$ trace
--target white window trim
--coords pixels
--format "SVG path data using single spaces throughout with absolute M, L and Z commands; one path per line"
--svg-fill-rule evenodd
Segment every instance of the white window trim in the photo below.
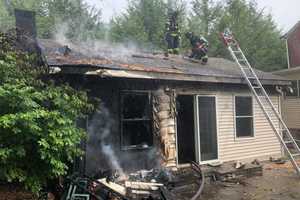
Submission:
M 252 95 L 246 95 L 240 94 L 242 95 L 233 95 L 233 107 L 234 125 L 234 140 L 237 141 L 252 140 L 256 138 L 255 121 L 255 112 L 254 99 Z M 252 101 L 252 116 L 236 116 L 236 97 L 250 97 Z M 250 118 L 248 117 L 252 117 L 253 135 L 254 136 L 245 136 L 239 137 L 237 136 L 236 119 L 239 118 Z
M 189 95 L 194 96 L 194 111 L 193 109 L 194 115 L 194 126 L 195 142 L 194 147 L 195 145 L 195 154 L 197 163 L 202 165 L 203 164 L 207 164 L 220 161 L 220 151 L 219 132 L 219 121 L 218 102 L 218 98 L 217 94 L 204 94 L 186 93 L 180 93 L 176 95 Z M 217 141 L 217 147 L 218 153 L 217 151 L 218 157 L 218 159 L 211 160 L 207 161 L 201 161 L 201 159 L 200 154 L 201 156 L 200 147 L 200 138 L 198 126 L 199 121 L 198 118 L 198 111 L 199 113 L 198 106 L 198 96 L 209 97 L 215 97 L 216 115 L 216 121 Z M 178 157 L 178 147 L 177 128 L 177 123 L 175 123 L 176 125 L 176 163 L 177 167 L 185 167 L 191 165 L 189 164 L 179 164 Z
M 215 94 L 206 95 L 204 94 L 198 94 L 200 95 L 195 95 L 195 97 L 194 104 L 195 102 L 194 111 L 196 116 L 195 117 L 196 122 L 195 125 L 195 129 L 196 153 L 196 159 L 199 165 L 200 164 L 207 164 L 220 161 L 220 155 L 219 130 L 219 123 L 218 100 L 218 96 Z M 205 161 L 201 161 L 201 157 L 200 136 L 199 115 L 199 110 L 198 105 L 199 107 L 198 101 L 198 97 L 214 97 L 215 101 L 216 119 L 216 127 L 217 145 L 217 159 Z

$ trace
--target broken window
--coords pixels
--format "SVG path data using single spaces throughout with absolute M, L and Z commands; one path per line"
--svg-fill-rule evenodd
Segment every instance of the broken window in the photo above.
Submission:
M 152 124 L 151 94 L 147 92 L 126 92 L 121 94 L 121 137 L 122 149 L 143 148 L 147 148 L 153 145 Z
M 236 128 L 235 126 L 236 133 L 236 137 L 252 137 L 254 136 L 253 125 L 253 112 L 252 97 L 246 96 L 236 96 L 235 99 L 235 122 Z

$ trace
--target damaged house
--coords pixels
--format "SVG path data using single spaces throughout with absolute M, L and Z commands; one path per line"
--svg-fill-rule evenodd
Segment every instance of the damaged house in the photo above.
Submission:
M 67 49 L 52 41 L 40 40 L 44 52 L 53 77 L 59 80 L 68 81 L 72 86 L 88 89 L 91 97 L 96 97 L 101 99 L 103 107 L 99 114 L 91 117 L 87 122 L 88 138 L 86 145 L 86 153 L 84 161 L 85 170 L 89 175 L 108 164 L 129 170 L 138 169 L 148 169 L 161 165 L 172 168 L 176 168 L 194 161 L 203 164 L 215 161 L 229 161 L 251 159 L 266 159 L 272 156 L 277 157 L 282 155 L 281 146 L 263 112 L 248 88 L 237 65 L 233 62 L 222 58 L 211 58 L 206 66 L 185 60 L 178 56 L 174 56 L 167 58 L 161 55 L 135 55 L 129 56 L 124 60 L 110 60 L 106 58 L 89 58 L 69 50 L 67 56 L 65 53 Z M 276 86 L 288 86 L 289 82 L 271 74 L 257 71 L 258 75 L 267 89 L 274 104 L 280 109 L 280 95 L 276 90 Z
M 59 43 L 53 40 L 37 40 L 50 70 L 51 77 L 60 82 L 67 82 L 74 87 L 88 90 L 90 98 L 100 98 L 99 111 L 92 115 L 81 125 L 86 128 L 88 133 L 87 141 L 82 145 L 86 152 L 78 167 L 87 174 L 92 175 L 101 170 L 112 169 L 128 171 L 142 169 L 149 169 L 162 166 L 173 169 L 187 165 L 191 160 L 203 164 L 218 161 L 224 162 L 228 161 L 262 159 L 267 159 L 271 156 L 278 157 L 283 153 L 279 142 L 262 110 L 249 89 L 237 64 L 232 61 L 221 58 L 210 58 L 206 65 L 186 60 L 181 56 L 171 56 L 167 58 L 160 54 L 131 53 L 119 54 L 106 48 L 97 52 L 68 44 Z M 273 103 L 280 110 L 280 93 L 276 90 L 276 86 L 287 86 L 290 82 L 278 76 L 256 70 L 258 76 L 268 92 Z

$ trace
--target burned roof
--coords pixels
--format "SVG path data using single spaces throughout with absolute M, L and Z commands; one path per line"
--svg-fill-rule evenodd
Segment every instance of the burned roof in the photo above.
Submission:
M 119 52 L 105 48 L 95 50 L 87 49 L 74 45 L 75 46 L 66 46 L 52 40 L 39 40 L 39 43 L 50 67 L 55 67 L 59 68 L 59 73 L 72 74 L 77 74 L 98 75 L 104 77 L 137 78 L 144 79 L 161 79 L 166 80 L 189 81 L 214 82 L 235 83 L 246 83 L 237 64 L 229 60 L 222 58 L 217 58 L 211 57 L 207 64 L 203 65 L 197 61 L 188 59 L 180 55 L 173 55 L 166 57 L 162 54 L 152 54 L 126 50 Z M 272 74 L 256 70 L 258 77 L 262 80 L 263 84 L 278 85 L 286 85 L 290 83 L 283 78 Z

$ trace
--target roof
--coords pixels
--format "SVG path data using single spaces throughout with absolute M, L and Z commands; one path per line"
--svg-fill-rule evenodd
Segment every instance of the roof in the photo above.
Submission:
M 300 25 L 300 21 L 298 21 L 288 32 L 284 34 L 281 38 L 285 38 L 285 39 L 292 33 L 297 29 L 298 29 L 298 28 Z
M 275 75 L 282 76 L 284 77 L 288 75 L 291 75 L 300 77 L 300 66 L 296 66 L 298 67 L 294 67 L 286 69 L 276 71 L 272 72 Z
M 134 78 L 147 79 L 158 79 L 165 80 L 188 81 L 214 82 L 233 83 L 246 83 L 238 66 L 235 62 L 222 58 L 210 58 L 207 64 L 203 65 L 194 60 L 187 59 L 180 55 L 172 55 L 167 58 L 162 54 L 138 53 L 129 49 L 118 47 L 107 46 L 103 48 L 90 50 L 85 49 L 81 46 L 71 45 L 68 47 L 51 40 L 39 40 L 39 43 L 46 58 L 48 65 L 54 69 L 52 72 L 70 74 L 75 74 L 98 75 L 104 77 Z M 268 73 L 257 70 L 255 70 L 258 76 L 261 80 L 263 84 L 278 85 L 286 85 L 290 83 L 287 80 L 281 77 Z

